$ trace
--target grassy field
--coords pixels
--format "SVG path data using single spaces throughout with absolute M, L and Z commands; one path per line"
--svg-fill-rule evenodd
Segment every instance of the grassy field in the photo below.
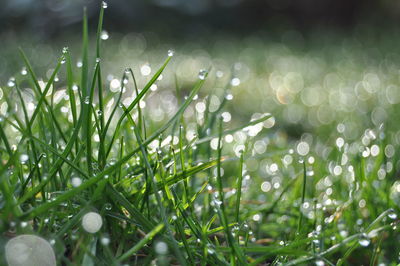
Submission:
M 103 31 L 103 16 L 106 9 L 101 7 L 97 35 L 89 40 L 87 22 L 84 18 L 82 41 L 69 40 L 58 54 L 55 47 L 30 47 L 17 50 L 13 47 L 3 50 L 5 72 L 11 74 L 0 88 L 0 247 L 0 264 L 28 265 L 32 263 L 54 265 L 54 259 L 61 265 L 334 265 L 398 265 L 400 251 L 397 225 L 400 200 L 399 162 L 400 128 L 397 122 L 400 101 L 399 58 L 395 48 L 398 37 L 380 42 L 366 38 L 362 39 L 312 36 L 303 41 L 296 33 L 289 35 L 297 44 L 266 41 L 256 36 L 240 39 L 219 38 L 214 44 L 203 45 L 193 42 L 178 45 L 161 41 L 152 46 L 149 42 L 154 39 L 137 34 L 114 36 Z M 19 235 L 35 235 L 41 237 L 29 239 Z

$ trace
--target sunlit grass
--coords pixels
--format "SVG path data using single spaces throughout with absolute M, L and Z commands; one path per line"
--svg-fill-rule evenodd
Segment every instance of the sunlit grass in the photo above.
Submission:
M 163 63 L 142 62 L 119 66 L 121 74 L 112 76 L 104 70 L 117 63 L 103 56 L 103 43 L 107 38 L 102 26 L 105 7 L 103 3 L 100 13 L 95 45 L 90 44 L 86 16 L 83 25 L 82 52 L 76 57 L 66 46 L 45 73 L 36 74 L 35 65 L 22 49 L 20 53 L 22 71 L 15 74 L 0 90 L 0 154 L 1 158 L 0 183 L 1 247 L 18 235 L 38 235 L 52 246 L 58 263 L 68 265 L 146 265 L 155 262 L 159 265 L 256 265 L 265 263 L 294 265 L 305 263 L 328 264 L 360 264 L 395 263 L 398 259 L 397 214 L 400 197 L 400 184 L 397 178 L 399 138 L 394 126 L 387 123 L 397 111 L 398 80 L 389 80 L 391 73 L 357 70 L 364 75 L 356 78 L 345 57 L 331 68 L 318 58 L 302 60 L 283 49 L 268 51 L 256 50 L 251 53 L 267 54 L 273 69 L 266 73 L 245 62 L 248 58 L 239 56 L 231 68 L 205 57 L 201 61 L 165 49 Z M 21 246 L 21 261 L 30 264 L 32 257 L 24 256 L 31 243 Z M 4 264 L 6 249 L 2 248 L 0 254 Z M 243 115 L 249 122 L 240 124 Z

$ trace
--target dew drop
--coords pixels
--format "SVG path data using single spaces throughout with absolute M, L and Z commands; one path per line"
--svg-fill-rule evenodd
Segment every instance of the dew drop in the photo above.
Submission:
M 90 97 L 88 96 L 86 96 L 84 100 L 85 105 L 86 104 L 89 104 L 90 102 Z
M 146 64 L 142 66 L 141 65 L 140 71 L 143 76 L 147 76 L 150 75 L 151 71 L 151 69 L 150 65 Z
M 26 67 L 23 67 L 21 71 L 22 76 L 23 75 L 27 75 L 27 71 Z
M 363 233 L 360 237 L 359 241 L 358 241 L 361 246 L 366 247 L 370 244 L 370 240 L 367 235 L 368 234 Z
M 103 1 L 102 4 L 102 8 L 105 9 L 109 6 L 108 5 L 107 2 Z
M 299 142 L 296 149 L 298 154 L 302 156 L 304 156 L 308 154 L 310 149 L 309 144 L 307 142 L 301 141 L 303 142 Z
M 174 56 L 174 50 L 170 49 L 169 51 L 168 49 L 167 55 L 170 57 Z
M 109 245 L 110 241 L 110 238 L 106 236 L 103 236 L 100 241 L 103 246 L 105 246 Z
M 230 94 L 228 94 L 224 97 L 229 101 L 233 99 L 233 95 L 229 93 Z
M 241 81 L 240 80 L 239 78 L 233 78 L 231 81 L 231 85 L 235 87 L 235 86 L 239 86 Z
M 396 212 L 392 209 L 388 212 L 387 216 L 391 219 L 393 220 L 396 219 L 397 219 L 397 215 Z
M 20 154 L 20 160 L 22 164 L 23 162 L 23 164 L 27 162 L 29 160 L 29 156 L 26 154 L 22 154 L 21 156 Z
M 155 243 L 155 250 L 157 254 L 162 255 L 166 255 L 168 252 L 168 247 L 166 243 L 162 241 Z
M 23 220 L 20 224 L 20 227 L 23 228 L 27 227 L 28 226 L 28 222 L 24 221 Z
M 82 179 L 78 177 L 73 177 L 71 180 L 71 185 L 74 187 L 79 187 L 82 183 Z
M 11 87 L 15 86 L 15 78 L 12 77 L 8 80 L 7 85 L 7 86 Z
M 204 80 L 206 77 L 208 72 L 204 69 L 201 69 L 199 72 L 198 76 L 200 80 Z
M 5 256 L 7 261 L 9 265 L 16 266 L 33 265 L 46 265 L 51 266 L 56 265 L 56 260 L 54 252 L 49 242 L 42 238 L 34 235 L 20 235 L 8 241 L 5 247 Z
M 103 223 L 102 218 L 98 213 L 94 212 L 89 212 L 85 214 L 82 219 L 82 225 L 83 229 L 89 233 L 95 233 L 99 231 L 102 226 Z
M 109 35 L 107 31 L 105 30 L 103 30 L 100 35 L 100 37 L 102 40 L 106 40 L 109 39 Z

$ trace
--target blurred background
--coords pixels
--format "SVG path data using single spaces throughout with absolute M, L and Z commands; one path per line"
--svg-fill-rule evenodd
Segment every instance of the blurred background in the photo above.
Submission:
M 362 135 L 366 128 L 380 127 L 392 115 L 400 101 L 399 80 L 400 38 L 398 27 L 400 16 L 400 2 L 395 0 L 180 0 L 160 0 L 132 1 L 114 0 L 107 2 L 102 36 L 103 42 L 103 63 L 109 88 L 116 91 L 121 84 L 118 80 L 126 67 L 132 67 L 137 75 L 139 83 L 143 85 L 157 69 L 171 48 L 175 50 L 175 56 L 158 86 L 163 92 L 174 90 L 177 82 L 183 87 L 183 92 L 188 92 L 200 69 L 211 69 L 209 80 L 201 96 L 214 95 L 217 103 L 223 96 L 222 88 L 227 86 L 232 102 L 227 108 L 232 116 L 232 124 L 247 121 L 255 114 L 269 112 L 273 114 L 283 135 L 298 139 L 306 132 L 317 133 L 327 139 L 338 125 L 344 125 L 342 132 L 346 138 L 355 139 Z M 5 86 L 9 80 L 19 75 L 23 67 L 17 47 L 22 47 L 32 62 L 38 74 L 44 81 L 49 78 L 51 70 L 64 47 L 69 47 L 78 68 L 80 61 L 81 26 L 83 6 L 87 6 L 92 42 L 96 31 L 100 1 L 88 0 L 3 0 L 0 16 L 0 38 L 2 46 L 0 50 L 0 86 Z M 61 71 L 59 87 L 65 86 Z
M 320 28 L 347 30 L 363 25 L 388 26 L 393 27 L 400 19 L 400 2 L 395 0 L 251 0 L 148 0 L 138 1 L 114 0 L 109 2 L 106 21 L 107 25 L 111 30 L 124 32 L 131 31 L 150 31 L 169 36 L 178 35 L 188 36 L 201 34 L 221 32 L 233 34 L 240 34 L 261 31 L 270 31 L 274 32 L 289 29 L 299 30 L 303 33 Z M 34 32 L 42 37 L 51 38 L 80 27 L 83 6 L 87 6 L 90 19 L 96 20 L 99 1 L 91 0 L 45 0 L 41 1 L 29 0 L 3 0 L 0 14 L 1 32 L 19 32 L 23 31 Z

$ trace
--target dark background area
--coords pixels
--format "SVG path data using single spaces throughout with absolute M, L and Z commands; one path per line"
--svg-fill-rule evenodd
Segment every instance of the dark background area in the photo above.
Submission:
M 374 26 L 384 28 L 396 26 L 400 18 L 400 1 L 394 0 L 146 0 L 141 1 L 109 0 L 107 10 L 106 23 L 109 30 L 122 32 L 135 31 L 150 31 L 170 36 L 208 34 L 212 32 L 225 32 L 231 34 L 249 33 L 261 30 L 279 31 L 283 29 L 295 29 L 302 32 L 324 28 L 344 30 L 351 30 L 360 25 Z M 0 32 L 33 32 L 41 37 L 48 38 L 53 38 L 66 32 L 74 32 L 77 27 L 81 27 L 82 7 L 87 5 L 89 18 L 93 21 L 97 20 L 99 1 L 89 0 L 4 0 L 0 13 Z

